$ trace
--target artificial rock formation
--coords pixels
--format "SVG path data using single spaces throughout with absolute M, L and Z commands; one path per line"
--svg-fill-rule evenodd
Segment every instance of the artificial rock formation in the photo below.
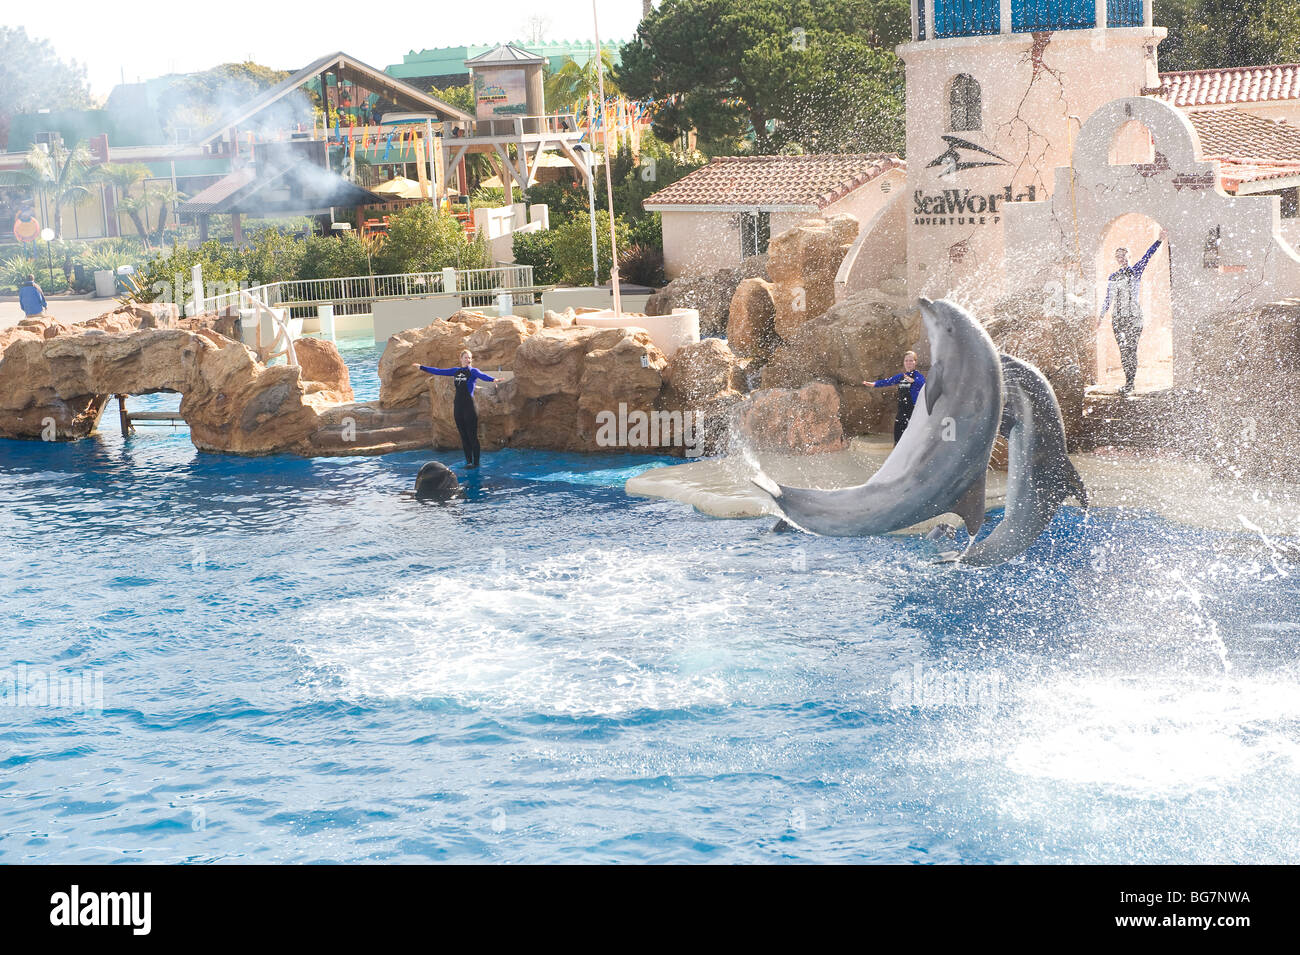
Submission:
M 789 341 L 777 347 L 762 374 L 763 387 L 797 388 L 815 380 L 833 384 L 838 393 L 838 409 L 844 432 L 853 435 L 890 430 L 897 396 L 892 389 L 877 389 L 861 384 L 901 371 L 903 355 L 923 335 L 919 309 L 899 309 L 869 296 L 848 298 L 801 326 Z
M 779 341 L 775 328 L 776 302 L 774 284 L 762 278 L 746 278 L 741 282 L 731 300 L 726 328 L 727 342 L 734 353 L 749 359 L 766 360 Z
M 239 335 L 234 320 L 213 314 L 178 320 L 174 305 L 128 305 L 74 326 L 50 317 L 27 320 L 0 333 L 0 436 L 52 440 L 75 440 L 93 431 L 110 396 L 117 394 L 179 393 L 182 397 L 179 413 L 189 426 L 194 444 L 204 450 L 252 455 L 286 452 L 315 453 L 311 437 L 326 424 L 320 414 L 352 396 L 345 367 L 333 343 L 303 340 L 298 343 L 307 366 L 264 366 L 247 347 L 226 334 Z
M 737 288 L 744 279 L 764 276 L 768 260 L 766 254 L 748 257 L 736 268 L 723 269 L 704 275 L 679 277 L 651 296 L 646 305 L 646 315 L 668 315 L 676 308 L 691 308 L 700 311 L 700 336 L 709 337 L 727 334 L 729 309 Z
M 476 366 L 491 376 L 501 368 L 514 372 L 510 380 L 477 384 L 475 391 L 482 445 L 489 449 L 511 446 L 577 451 L 626 450 L 675 451 L 674 446 L 642 447 L 607 441 L 598 431 L 602 416 L 624 417 L 634 412 L 650 413 L 656 410 L 668 361 L 644 331 L 634 328 L 604 329 L 578 325 L 544 324 L 513 317 L 493 318 L 471 311 L 460 311 L 448 319 L 392 336 L 379 364 L 382 408 L 428 408 L 432 419 L 434 440 L 437 447 L 453 448 L 461 445 L 453 417 L 454 385 L 449 377 L 425 375 L 414 364 L 442 367 L 455 366 L 461 348 L 470 348 Z
M 659 410 L 695 415 L 694 424 L 700 437 L 699 448 L 705 455 L 726 451 L 732 410 L 745 396 L 745 372 L 743 364 L 732 352 L 727 343 L 717 338 L 706 338 L 700 342 L 680 347 L 663 373 L 664 389 L 658 404 Z
M 245 454 L 263 454 L 292 449 L 315 428 L 316 411 L 306 400 L 298 368 L 262 366 L 245 346 L 231 341 L 222 346 L 202 335 L 179 329 L 148 329 L 112 334 L 93 329 L 78 335 L 61 335 L 45 341 L 18 341 L 8 346 L 0 363 L 0 434 L 8 437 L 73 439 L 86 436 L 94 427 L 104 404 L 111 394 L 181 393 L 181 414 L 190 426 L 192 439 L 199 448 Z
M 1295 483 L 1300 481 L 1300 396 L 1295 385 L 1295 369 L 1300 366 L 1300 299 L 1287 299 L 1244 312 L 1217 316 L 1193 364 L 1196 380 L 1173 394 L 1179 406 L 1164 428 L 1167 434 L 1173 430 L 1182 447 L 1193 449 L 1227 471 Z
M 810 454 L 840 451 L 846 446 L 840 419 L 839 394 L 830 384 L 815 382 L 798 389 L 771 388 L 755 391 L 734 408 L 731 430 L 732 447 L 739 445 L 753 450 L 798 454 Z
M 858 221 L 853 215 L 843 214 L 826 219 L 810 219 L 772 239 L 769 246 L 767 272 L 774 287 L 772 292 L 775 309 L 773 321 L 776 334 L 789 342 L 801 326 L 825 313 L 835 302 L 835 276 L 858 233 Z
M 307 383 L 306 392 L 334 402 L 351 402 L 354 397 L 348 369 L 337 348 L 332 342 L 320 339 L 303 338 L 296 341 L 294 345 L 296 358 L 301 371 L 301 377 Z

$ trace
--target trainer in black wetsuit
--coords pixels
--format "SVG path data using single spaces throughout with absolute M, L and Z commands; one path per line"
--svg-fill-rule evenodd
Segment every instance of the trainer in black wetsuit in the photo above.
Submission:
M 1144 325 L 1141 303 L 1141 284 L 1145 270 L 1158 249 L 1168 238 L 1168 233 L 1162 230 L 1159 237 L 1136 263 L 1129 265 L 1127 249 L 1116 248 L 1115 257 L 1120 268 L 1108 277 L 1107 291 L 1098 322 L 1098 329 L 1108 310 L 1112 311 L 1112 328 L 1120 354 L 1125 381 L 1121 394 L 1133 392 L 1138 364 L 1138 348 Z
M 480 461 L 480 449 L 477 414 L 472 395 L 476 380 L 492 382 L 496 380 L 471 366 L 472 356 L 467 350 L 460 355 L 462 364 L 458 367 L 443 369 L 420 365 L 420 369 L 429 374 L 452 377 L 455 385 L 455 396 L 453 410 L 468 468 L 478 468 Z
M 904 355 L 904 371 L 888 378 L 863 383 L 876 388 L 898 386 L 898 401 L 893 434 L 894 442 L 896 446 L 907 427 L 915 407 L 921 389 L 925 382 L 924 376 L 916 370 L 916 354 L 910 351 Z

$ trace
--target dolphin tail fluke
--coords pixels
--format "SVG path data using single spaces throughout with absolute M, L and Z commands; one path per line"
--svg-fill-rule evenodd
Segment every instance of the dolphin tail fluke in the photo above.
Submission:
M 1066 483 L 1071 496 L 1075 497 L 1083 508 L 1089 507 L 1087 490 L 1082 479 L 1074 465 L 1067 457 L 1065 461 L 1066 473 Z
M 976 480 L 953 506 L 952 511 L 962 518 L 969 534 L 973 537 L 982 526 L 985 518 L 986 504 L 986 472 L 980 474 Z

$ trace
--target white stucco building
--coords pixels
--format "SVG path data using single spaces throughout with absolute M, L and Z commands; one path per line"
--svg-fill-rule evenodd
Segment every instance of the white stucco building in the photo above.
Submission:
M 865 223 L 904 187 L 906 164 L 896 156 L 883 154 L 841 155 L 815 155 L 720 157 L 644 200 L 644 209 L 661 214 L 667 278 L 703 274 L 739 265 L 745 257 L 766 252 L 768 239 L 811 217 L 850 213 Z

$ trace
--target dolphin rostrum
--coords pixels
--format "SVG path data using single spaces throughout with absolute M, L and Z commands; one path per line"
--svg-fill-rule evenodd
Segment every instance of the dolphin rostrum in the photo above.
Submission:
M 1004 387 L 1004 405 L 999 432 L 1008 439 L 1008 475 L 1004 519 L 983 539 L 971 543 L 959 558 L 959 563 L 976 566 L 989 566 L 1005 562 L 1026 550 L 1049 524 L 1061 503 L 1072 495 L 1086 508 L 1088 495 L 1079 474 L 1066 455 L 1066 441 L 1062 416 L 1052 387 L 1037 368 L 1022 360 L 1002 353 L 1001 358 Z
M 773 497 L 786 520 L 803 530 L 825 536 L 865 536 L 892 532 L 952 511 L 960 515 L 972 536 L 984 522 L 985 474 L 1001 416 L 1003 387 L 998 351 L 980 323 L 954 302 L 921 298 L 920 307 L 932 354 L 931 369 L 908 427 L 882 466 L 864 485 L 839 489 L 806 489 L 778 485 L 760 473 L 752 482 Z

